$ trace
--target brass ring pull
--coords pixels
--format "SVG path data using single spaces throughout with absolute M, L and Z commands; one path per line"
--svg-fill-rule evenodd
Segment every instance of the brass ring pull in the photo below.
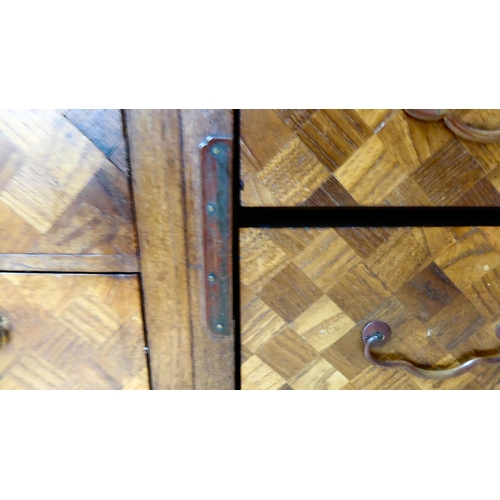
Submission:
M 401 368 L 415 376 L 420 378 L 432 380 L 443 380 L 455 377 L 465 373 L 475 366 L 481 364 L 491 364 L 500 363 L 500 355 L 494 356 L 477 357 L 469 360 L 456 368 L 448 369 L 423 369 L 405 360 L 387 361 L 377 360 L 372 356 L 371 347 L 379 347 L 386 344 L 390 340 L 392 333 L 388 324 L 381 321 L 373 321 L 366 325 L 362 334 L 362 338 L 365 343 L 364 354 L 367 360 L 373 365 L 386 368 Z M 496 334 L 500 339 L 500 324 L 496 329 Z
M 428 121 L 435 121 L 443 119 L 446 126 L 454 133 L 458 136 L 464 139 L 477 142 L 488 143 L 500 141 L 500 130 L 484 130 L 469 126 L 464 122 L 453 116 L 450 110 L 421 110 L 405 109 L 406 113 L 417 119 Z

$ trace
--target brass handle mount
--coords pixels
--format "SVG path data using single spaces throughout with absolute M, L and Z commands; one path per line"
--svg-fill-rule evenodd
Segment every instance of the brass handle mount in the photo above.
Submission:
M 387 323 L 377 320 L 369 323 L 364 328 L 362 334 L 362 338 L 365 345 L 364 350 L 364 354 L 367 360 L 373 365 L 385 368 L 401 368 L 413 375 L 420 378 L 430 380 L 443 380 L 455 377 L 463 374 L 479 364 L 493 364 L 500 363 L 500 355 L 492 356 L 477 357 L 469 360 L 457 367 L 449 369 L 427 369 L 421 368 L 405 360 L 395 360 L 387 361 L 374 358 L 371 351 L 371 347 L 381 347 L 391 340 L 392 332 L 390 327 Z M 496 336 L 500 339 L 500 323 L 496 328 Z

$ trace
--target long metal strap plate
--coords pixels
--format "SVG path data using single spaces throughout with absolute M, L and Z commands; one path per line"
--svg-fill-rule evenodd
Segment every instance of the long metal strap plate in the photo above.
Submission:
M 204 268 L 206 319 L 208 329 L 213 336 L 226 337 L 233 335 L 232 300 L 232 162 L 232 140 L 228 138 L 216 138 L 208 137 L 201 146 L 202 180 L 202 202 L 204 229 Z

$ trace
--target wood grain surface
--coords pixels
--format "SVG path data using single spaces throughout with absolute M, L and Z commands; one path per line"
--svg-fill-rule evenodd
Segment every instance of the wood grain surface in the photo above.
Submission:
M 418 379 L 401 370 L 389 370 L 372 366 L 364 357 L 361 333 L 367 322 L 377 319 L 387 322 L 392 328 L 393 338 L 385 347 L 375 350 L 381 358 L 409 360 L 424 367 L 453 367 L 474 356 L 500 352 L 500 342 L 495 335 L 495 328 L 500 319 L 500 227 L 462 227 L 430 228 L 240 229 L 241 263 L 242 389 L 500 389 L 500 368 L 496 366 L 474 368 L 471 372 L 450 380 L 440 382 Z
M 75 255 L 53 254 L 0 254 L 0 272 L 11 271 L 26 271 L 33 272 L 37 271 L 50 272 L 97 273 L 139 273 L 139 268 L 138 257 L 130 255 Z
M 1 273 L 0 278 L 0 316 L 3 321 L 8 321 L 10 333 L 7 342 L 0 345 L 0 389 L 149 389 L 149 382 L 141 308 L 138 276 L 10 273 Z
M 137 252 L 132 213 L 131 199 L 127 174 L 110 161 L 102 151 L 58 110 L 0 110 L 0 224 L 6 228 L 0 241 L 0 252 L 8 254 L 61 254 L 126 255 L 135 256 Z M 113 133 L 116 140 L 118 133 L 124 141 L 122 129 Z
M 500 202 L 500 143 L 480 144 L 458 138 L 441 122 L 425 122 L 410 117 L 402 110 L 241 110 L 241 174 L 245 185 L 241 195 L 242 205 L 250 206 L 498 206 Z M 465 122 L 480 128 L 498 128 L 500 114 L 499 110 L 454 110 Z
M 88 138 L 95 146 L 101 150 L 108 160 L 109 160 L 123 172 L 127 175 L 129 169 L 126 151 L 126 144 L 124 133 L 122 111 L 118 109 L 69 109 L 63 115 Z
M 186 194 L 185 203 L 187 248 L 189 261 L 188 273 L 190 286 L 190 311 L 193 340 L 194 389 L 235 389 L 235 364 L 234 355 L 235 351 L 234 338 L 214 338 L 209 335 L 205 323 L 203 248 L 202 213 L 201 194 L 202 176 L 199 149 L 199 145 L 209 136 L 233 137 L 233 112 L 225 110 L 181 110 L 183 146 L 183 171 Z
M 153 389 L 234 389 L 234 342 L 232 338 L 212 339 L 204 325 L 203 288 L 203 267 L 201 213 L 201 177 L 199 157 L 199 145 L 206 137 L 220 134 L 232 136 L 232 113 L 227 111 L 127 110 L 126 114 L 139 242 L 146 324 L 149 345 Z

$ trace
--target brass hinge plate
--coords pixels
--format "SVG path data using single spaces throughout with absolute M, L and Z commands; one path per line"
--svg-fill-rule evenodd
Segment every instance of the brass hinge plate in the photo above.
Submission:
M 204 143 L 200 145 L 201 151 L 202 179 L 202 201 L 204 244 L 204 283 L 206 318 L 207 328 L 214 337 L 229 337 L 233 335 L 232 287 L 232 158 L 232 140 L 228 138 L 208 137 Z

